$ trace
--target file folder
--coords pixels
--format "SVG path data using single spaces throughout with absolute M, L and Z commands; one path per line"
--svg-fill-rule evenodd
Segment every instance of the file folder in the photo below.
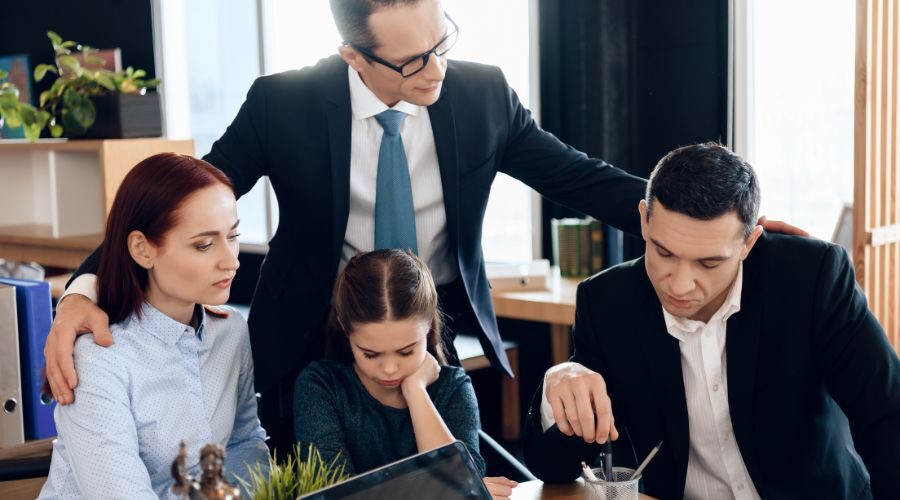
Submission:
M 5 285 L 0 285 L 0 447 L 24 443 L 24 423 L 23 416 L 19 354 L 18 329 L 16 301 L 16 288 Z
M 0 283 L 14 287 L 16 291 L 16 304 L 19 336 L 19 358 L 21 378 L 22 400 L 25 440 L 32 440 L 57 436 L 53 414 L 53 400 L 42 397 L 41 390 L 43 384 L 45 363 L 43 350 L 52 322 L 52 310 L 49 283 L 5 278 L 0 278 Z

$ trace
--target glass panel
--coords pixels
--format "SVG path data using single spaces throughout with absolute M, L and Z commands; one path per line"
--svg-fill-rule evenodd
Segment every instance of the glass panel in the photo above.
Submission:
M 762 213 L 771 218 L 784 220 L 809 231 L 816 237 L 830 241 L 844 203 L 853 202 L 853 131 L 855 2 L 843 0 L 758 0 L 750 4 L 754 23 L 750 37 L 753 62 L 751 87 L 755 95 L 751 104 L 754 121 L 751 126 L 754 139 L 748 158 L 760 176 L 762 191 Z

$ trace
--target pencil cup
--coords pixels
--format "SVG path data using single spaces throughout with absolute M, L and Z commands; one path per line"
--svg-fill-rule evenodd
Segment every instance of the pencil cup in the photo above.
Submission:
M 630 479 L 635 469 L 620 467 L 613 467 L 612 481 L 607 481 L 603 479 L 594 480 L 583 476 L 585 484 L 585 500 L 638 500 L 639 497 L 638 486 L 640 475 L 634 479 Z M 594 474 L 599 478 L 603 478 L 603 467 L 593 469 Z

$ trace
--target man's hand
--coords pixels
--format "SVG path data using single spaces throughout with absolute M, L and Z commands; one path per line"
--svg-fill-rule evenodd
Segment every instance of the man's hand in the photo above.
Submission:
M 482 480 L 490 493 L 493 500 L 508 500 L 512 494 L 512 489 L 518 485 L 518 483 L 505 477 L 486 477 Z
M 618 436 L 611 408 L 611 402 L 607 394 L 605 382 L 601 375 L 577 363 L 566 362 L 550 368 L 544 377 L 546 396 L 553 411 L 553 415 L 560 432 L 568 436 L 577 435 L 589 443 L 605 443 L 608 439 L 617 440 Z
M 46 375 L 54 398 L 59 404 L 64 405 L 74 402 L 74 390 L 78 382 L 73 356 L 75 339 L 79 335 L 90 332 L 94 334 L 94 340 L 96 344 L 107 347 L 113 343 L 107 314 L 83 295 L 74 294 L 64 297 L 57 306 L 56 315 L 45 345 L 44 353 L 46 361 Z
M 758 225 L 763 226 L 764 230 L 768 232 L 799 236 L 810 237 L 809 233 L 801 229 L 781 221 L 769 221 L 764 215 L 758 219 Z

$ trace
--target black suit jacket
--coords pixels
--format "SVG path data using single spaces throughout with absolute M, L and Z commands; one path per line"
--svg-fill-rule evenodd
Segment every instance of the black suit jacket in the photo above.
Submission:
M 249 318 L 257 391 L 268 391 L 281 381 L 293 384 L 292 374 L 310 360 L 309 346 L 314 345 L 328 311 L 343 244 L 349 209 L 351 110 L 347 66 L 336 54 L 309 68 L 258 78 L 235 119 L 204 159 L 225 172 L 234 183 L 238 197 L 249 191 L 261 176 L 269 176 L 279 204 L 279 224 L 262 267 Z M 481 246 L 482 224 L 491 185 L 498 171 L 507 173 L 552 199 L 632 233 L 639 234 L 638 204 L 647 182 L 575 150 L 538 127 L 496 67 L 449 60 L 440 99 L 428 108 L 439 162 L 450 243 L 455 253 L 468 302 L 481 330 L 481 342 L 492 364 L 509 372 L 492 305 Z
M 734 434 L 747 469 L 762 498 L 894 498 L 900 495 L 900 363 L 855 282 L 852 267 L 843 249 L 821 241 L 778 235 L 763 235 L 745 262 L 740 311 L 729 318 L 726 333 L 728 399 Z M 641 258 L 602 272 L 578 286 L 574 360 L 604 375 L 618 430 L 627 428 L 640 460 L 661 440 L 663 448 L 643 474 L 646 493 L 663 498 L 683 497 L 689 450 L 688 418 L 678 341 L 668 333 L 660 305 Z M 526 463 L 537 476 L 549 481 L 571 481 L 580 473 L 580 460 L 594 461 L 600 448 L 575 437 L 564 436 L 554 426 L 545 433 L 540 429 L 540 388 L 526 422 Z

